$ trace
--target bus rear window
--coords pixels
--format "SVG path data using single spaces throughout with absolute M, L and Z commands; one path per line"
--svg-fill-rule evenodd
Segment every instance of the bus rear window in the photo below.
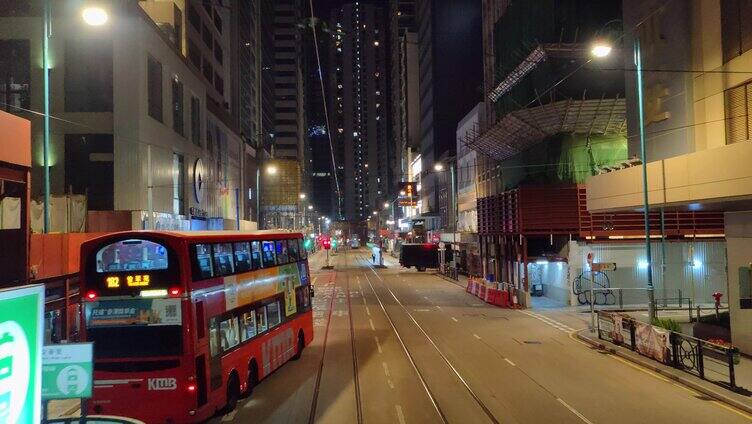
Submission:
M 153 241 L 137 239 L 128 239 L 115 242 L 104 247 L 99 250 L 96 255 L 96 268 L 98 273 L 129 271 L 141 271 L 164 270 L 168 268 L 169 260 L 167 249 L 162 245 Z
M 170 325 L 166 326 L 153 326 L 138 325 L 134 326 L 94 327 L 87 329 L 87 340 L 95 343 L 94 355 L 96 359 L 123 358 L 148 358 L 172 356 L 178 356 L 182 354 L 182 327 Z

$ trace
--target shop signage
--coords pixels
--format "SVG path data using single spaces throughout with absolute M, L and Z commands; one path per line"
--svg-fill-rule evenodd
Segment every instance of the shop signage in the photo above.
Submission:
M 203 199 L 204 194 L 205 190 L 205 170 L 202 159 L 198 158 L 194 163 L 193 178 L 193 186 L 194 196 L 197 203 L 201 203 Z
M 43 336 L 44 285 L 32 285 L 14 289 L 0 290 L 0 423 L 36 424 L 40 422 L 41 410 L 41 382 L 42 360 L 41 356 Z
M 417 206 L 417 186 L 415 182 L 401 182 L 400 187 L 398 201 L 398 206 L 409 207 L 413 207 Z
M 57 399 L 91 398 L 92 392 L 92 372 L 93 344 L 88 343 L 80 344 L 62 344 L 45 346 L 42 351 L 42 400 Z

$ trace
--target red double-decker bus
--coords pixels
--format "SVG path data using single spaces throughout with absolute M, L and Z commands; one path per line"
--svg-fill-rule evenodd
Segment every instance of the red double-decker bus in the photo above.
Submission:
M 290 359 L 297 359 L 313 337 L 310 275 L 302 235 L 298 233 L 270 232 L 164 232 L 137 231 L 112 234 L 83 243 L 81 254 L 81 288 L 83 295 L 83 338 L 94 343 L 94 394 L 88 405 L 91 413 L 134 417 L 149 423 L 199 423 L 221 410 L 232 411 L 241 395 L 249 393 L 259 381 Z

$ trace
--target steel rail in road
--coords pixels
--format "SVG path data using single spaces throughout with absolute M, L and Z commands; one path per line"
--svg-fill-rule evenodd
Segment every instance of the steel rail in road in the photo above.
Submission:
M 417 321 L 409 311 L 388 286 L 381 277 L 366 259 L 362 259 L 366 265 L 382 283 L 390 294 L 436 351 L 442 359 L 451 370 L 490 421 L 495 424 L 501 424 L 488 407 L 471 387 L 466 380 L 451 362 L 445 354 Z M 376 292 L 367 274 L 364 274 L 382 309 L 391 323 L 391 318 L 384 307 L 379 295 Z M 447 419 L 441 410 L 433 395 L 429 393 L 429 396 L 442 417 L 443 422 L 448 423 Z M 403 348 L 406 352 L 410 360 L 417 372 L 421 375 L 414 363 L 411 354 L 407 348 L 403 343 Z M 430 389 L 421 376 L 421 380 L 428 391 L 430 393 Z M 393 329 L 402 343 L 402 340 L 393 324 Z

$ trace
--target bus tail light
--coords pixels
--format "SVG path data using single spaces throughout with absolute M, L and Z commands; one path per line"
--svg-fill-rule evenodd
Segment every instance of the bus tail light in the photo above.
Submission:
M 97 295 L 96 291 L 92 290 L 88 290 L 90 291 L 87 291 L 85 296 L 88 301 L 95 301 L 97 297 Z
M 197 387 L 195 382 L 195 378 L 194 376 L 190 376 L 189 378 L 188 376 L 188 383 L 186 387 L 188 392 L 193 393 L 196 391 Z
M 181 288 L 179 287 L 173 287 L 169 288 L 168 292 L 170 296 L 179 296 L 181 293 Z
M 196 390 L 196 385 L 194 384 L 189 384 L 187 387 L 188 392 L 195 392 Z

